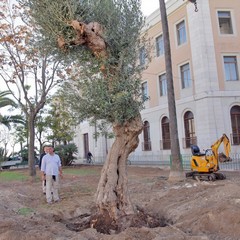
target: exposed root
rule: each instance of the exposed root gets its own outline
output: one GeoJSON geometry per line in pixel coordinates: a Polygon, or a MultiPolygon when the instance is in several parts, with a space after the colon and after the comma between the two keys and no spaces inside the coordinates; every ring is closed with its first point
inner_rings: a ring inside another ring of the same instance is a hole
{"type": "Polygon", "coordinates": [[[93,214],[91,215],[87,214],[83,214],[78,217],[66,220],[60,220],[61,223],[65,224],[68,229],[74,231],[78,232],[88,228],[95,228],[99,232],[105,234],[116,234],[121,232],[130,227],[140,228],[143,227],[151,228],[160,227],[165,227],[169,225],[169,220],[164,216],[160,216],[156,214],[148,213],[141,207],[137,206],[137,210],[135,214],[131,215],[128,215],[120,217],[116,220],[112,219],[108,214],[93,214]]]}

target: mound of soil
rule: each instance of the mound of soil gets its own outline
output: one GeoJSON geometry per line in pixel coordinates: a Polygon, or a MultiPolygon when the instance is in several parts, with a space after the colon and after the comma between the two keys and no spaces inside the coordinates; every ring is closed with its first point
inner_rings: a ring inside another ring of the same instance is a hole
{"type": "MultiPolygon", "coordinates": [[[[101,170],[101,166],[79,166],[68,172],[66,168],[61,184],[60,195],[61,201],[55,204],[47,205],[41,190],[41,183],[40,178],[33,182],[29,180],[9,181],[0,181],[0,240],[40,240],[44,239],[63,240],[69,239],[76,240],[172,240],[190,239],[195,240],[205,240],[209,239],[224,240],[240,240],[240,234],[240,176],[239,172],[225,172],[227,179],[211,182],[203,181],[199,182],[188,178],[184,182],[172,183],[167,181],[169,171],[154,167],[145,167],[129,166],[128,170],[129,180],[129,190],[132,202],[136,209],[136,214],[128,228],[121,232],[116,229],[105,229],[100,232],[88,225],[88,220],[94,209],[94,198],[101,170]],[[77,174],[78,170],[87,174],[77,174]]],[[[28,175],[28,170],[14,170],[28,175]]]]}

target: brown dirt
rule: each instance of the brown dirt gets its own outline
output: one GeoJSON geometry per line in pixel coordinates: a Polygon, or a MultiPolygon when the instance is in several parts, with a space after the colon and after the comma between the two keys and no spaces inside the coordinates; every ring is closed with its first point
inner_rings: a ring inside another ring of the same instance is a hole
{"type": "MultiPolygon", "coordinates": [[[[77,171],[80,170],[89,173],[84,176],[71,173],[66,173],[61,182],[60,196],[62,200],[58,203],[49,206],[45,202],[45,196],[42,194],[40,178],[33,182],[24,180],[7,182],[2,180],[0,184],[0,240],[64,240],[68,239],[77,240],[179,240],[183,239],[192,240],[205,240],[209,239],[224,240],[240,240],[240,185],[239,187],[240,176],[239,172],[225,172],[227,179],[213,182],[198,182],[191,179],[178,183],[171,183],[167,181],[168,171],[155,167],[143,167],[129,166],[128,172],[129,178],[129,189],[132,201],[134,205],[154,216],[165,223],[159,227],[150,228],[146,227],[130,227],[122,232],[117,234],[113,230],[109,235],[100,233],[93,228],[89,228],[78,232],[70,230],[70,224],[77,224],[81,216],[87,216],[94,207],[94,194],[96,190],[101,170],[101,166],[80,166],[73,169],[77,171]]],[[[27,170],[14,170],[28,174],[27,170]]]]}

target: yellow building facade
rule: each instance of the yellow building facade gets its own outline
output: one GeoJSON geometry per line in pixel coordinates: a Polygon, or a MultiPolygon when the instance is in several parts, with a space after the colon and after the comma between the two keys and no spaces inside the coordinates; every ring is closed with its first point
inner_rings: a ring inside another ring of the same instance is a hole
{"type": "MultiPolygon", "coordinates": [[[[230,139],[233,153],[240,153],[240,10],[240,0],[198,0],[197,13],[193,4],[188,1],[176,0],[168,0],[166,4],[168,20],[171,50],[172,66],[178,128],[179,143],[182,154],[191,154],[190,144],[197,144],[200,149],[208,149],[224,132],[230,139]]],[[[146,25],[142,32],[146,32],[152,46],[149,52],[151,61],[147,60],[144,49],[140,49],[139,58],[140,64],[147,66],[142,75],[142,88],[143,94],[150,98],[145,102],[145,108],[141,113],[145,128],[140,136],[140,143],[135,152],[131,154],[130,159],[138,161],[163,161],[169,159],[170,151],[169,119],[167,93],[165,58],[164,54],[162,26],[159,9],[146,18],[146,25]]],[[[104,159],[113,141],[100,136],[97,140],[93,139],[94,128],[89,126],[87,122],[83,122],[79,127],[75,141],[79,149],[80,157],[83,157],[88,148],[101,163],[104,159]]]]}
{"type": "MultiPolygon", "coordinates": [[[[175,97],[178,126],[178,131],[181,153],[186,154],[191,153],[190,144],[197,144],[201,148],[209,148],[224,132],[231,138],[232,152],[239,152],[240,136],[240,83],[239,79],[240,59],[240,2],[236,0],[204,0],[198,1],[198,12],[194,12],[194,5],[187,1],[168,0],[166,4],[168,19],[175,97]]],[[[136,152],[147,155],[151,152],[162,154],[170,154],[170,145],[168,103],[167,96],[166,72],[160,11],[158,9],[147,18],[146,30],[152,46],[150,53],[151,63],[140,54],[140,63],[149,65],[143,73],[142,84],[143,94],[149,97],[141,114],[144,122],[144,130],[141,136],[141,143],[136,152]]]]}

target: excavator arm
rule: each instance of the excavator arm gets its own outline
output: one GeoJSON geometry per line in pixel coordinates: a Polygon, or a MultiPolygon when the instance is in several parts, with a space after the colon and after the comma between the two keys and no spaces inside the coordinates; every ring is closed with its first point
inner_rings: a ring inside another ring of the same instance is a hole
{"type": "Polygon", "coordinates": [[[227,134],[223,134],[221,138],[216,141],[211,147],[212,150],[214,155],[215,155],[216,159],[218,156],[218,149],[222,142],[223,142],[224,146],[225,155],[228,157],[229,157],[230,149],[230,143],[229,138],[225,135],[227,134]]]}
{"type": "Polygon", "coordinates": [[[218,165],[219,156],[218,149],[220,146],[222,142],[224,145],[225,156],[228,158],[229,158],[230,150],[230,143],[229,138],[225,135],[227,134],[223,134],[221,138],[216,141],[211,147],[213,154],[215,158],[216,163],[217,167],[218,165]]]}
{"type": "Polygon", "coordinates": [[[229,156],[231,148],[230,143],[230,142],[227,136],[225,135],[224,139],[223,139],[225,154],[228,158],[229,156]]]}

